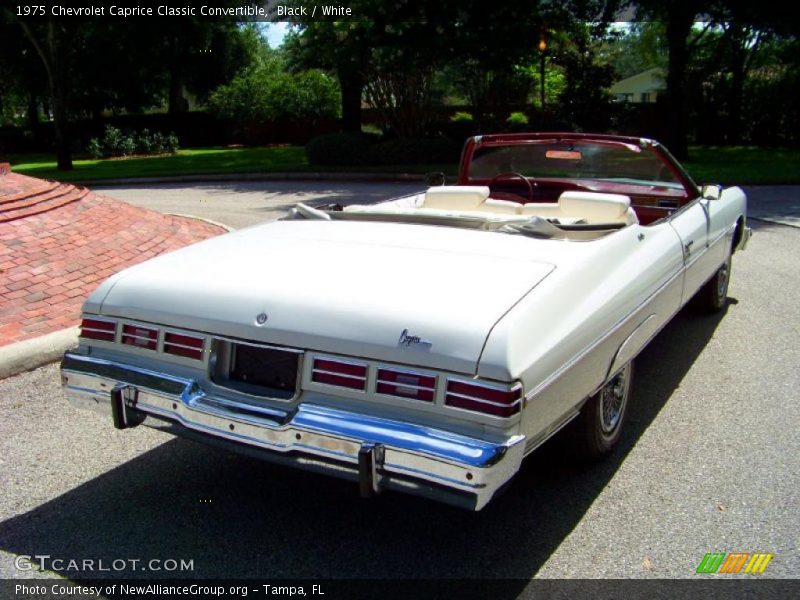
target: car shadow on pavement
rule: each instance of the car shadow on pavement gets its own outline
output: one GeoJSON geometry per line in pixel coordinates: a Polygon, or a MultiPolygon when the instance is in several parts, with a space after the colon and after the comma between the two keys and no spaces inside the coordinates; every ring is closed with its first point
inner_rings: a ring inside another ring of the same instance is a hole
{"type": "Polygon", "coordinates": [[[580,521],[675,390],[710,339],[725,313],[703,317],[684,310],[657,336],[638,359],[636,380],[626,428],[619,450],[600,465],[582,466],[562,457],[559,439],[547,443],[529,458],[506,492],[477,514],[401,494],[385,493],[372,500],[358,499],[356,484],[273,466],[250,458],[231,454],[189,441],[176,438],[30,511],[0,523],[0,548],[19,555],[47,554],[54,558],[103,560],[106,567],[118,559],[142,559],[136,567],[111,572],[69,571],[61,573],[69,578],[116,577],[289,578],[505,578],[519,581],[496,590],[498,598],[516,597],[580,521]],[[139,571],[150,559],[194,561],[192,572],[139,571]]]}

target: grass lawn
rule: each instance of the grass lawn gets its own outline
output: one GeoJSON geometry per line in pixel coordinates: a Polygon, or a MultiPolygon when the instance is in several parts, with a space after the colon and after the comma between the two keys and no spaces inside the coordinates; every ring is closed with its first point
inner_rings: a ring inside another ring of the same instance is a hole
{"type": "Polygon", "coordinates": [[[170,176],[200,174],[305,171],[310,170],[302,147],[281,146],[257,148],[209,148],[180,150],[176,155],[120,159],[74,159],[74,169],[69,172],[56,171],[53,155],[11,155],[12,171],[35,177],[68,181],[92,181],[105,179],[170,176]]]}
{"type": "Polygon", "coordinates": [[[226,147],[180,150],[176,155],[104,160],[76,158],[73,162],[74,168],[71,172],[58,172],[53,155],[40,154],[22,154],[8,156],[14,172],[39,178],[86,182],[108,179],[213,174],[269,173],[336,171],[341,172],[391,173],[416,173],[423,174],[430,171],[444,171],[455,176],[458,165],[409,165],[393,167],[313,167],[308,164],[303,147],[295,146],[277,146],[275,147],[235,148],[226,147]]]}
{"type": "MultiPolygon", "coordinates": [[[[321,171],[383,173],[414,173],[423,174],[429,171],[444,171],[450,175],[456,175],[458,165],[410,165],[367,167],[313,167],[308,164],[302,147],[281,146],[252,148],[212,148],[180,150],[177,155],[171,156],[106,160],[80,159],[74,161],[74,170],[70,172],[58,172],[55,168],[54,156],[48,155],[13,155],[9,157],[13,171],[30,176],[67,181],[94,181],[106,179],[211,174],[304,172],[321,171]]],[[[750,184],[800,184],[800,149],[763,149],[752,147],[697,147],[690,148],[690,160],[683,163],[698,183],[750,184]]]]}
{"type": "Polygon", "coordinates": [[[698,147],[690,147],[690,158],[683,163],[691,175],[698,184],[708,183],[739,184],[800,184],[800,149],[770,148],[760,148],[745,146],[715,147],[698,147]]]}

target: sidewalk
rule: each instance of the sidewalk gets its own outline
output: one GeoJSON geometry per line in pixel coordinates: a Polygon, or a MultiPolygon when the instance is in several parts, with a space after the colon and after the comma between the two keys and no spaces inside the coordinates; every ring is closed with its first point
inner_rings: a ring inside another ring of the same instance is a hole
{"type": "Polygon", "coordinates": [[[126,267],[164,253],[224,232],[222,227],[189,218],[165,215],[102,196],[84,188],[10,173],[0,178],[0,351],[8,351],[10,345],[53,333],[77,325],[82,304],[87,295],[108,276],[126,267]]]}

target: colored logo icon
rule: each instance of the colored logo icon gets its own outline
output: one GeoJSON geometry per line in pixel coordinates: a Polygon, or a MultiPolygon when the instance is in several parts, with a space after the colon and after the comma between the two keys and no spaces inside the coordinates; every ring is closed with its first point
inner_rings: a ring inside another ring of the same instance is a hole
{"type": "Polygon", "coordinates": [[[702,560],[696,569],[696,573],[701,574],[762,574],[774,555],[769,553],[726,553],[707,553],[702,560]]]}

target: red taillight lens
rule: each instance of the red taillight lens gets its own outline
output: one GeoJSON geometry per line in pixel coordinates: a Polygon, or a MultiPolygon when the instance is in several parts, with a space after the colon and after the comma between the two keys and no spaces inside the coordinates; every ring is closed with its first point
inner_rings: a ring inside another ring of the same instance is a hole
{"type": "Polygon", "coordinates": [[[312,371],[312,381],[340,387],[344,387],[363,391],[366,387],[367,367],[366,363],[348,362],[328,358],[324,359],[320,358],[315,358],[312,371]]]}
{"type": "Polygon", "coordinates": [[[447,382],[445,405],[502,417],[508,417],[520,412],[522,391],[521,386],[517,385],[512,387],[493,386],[452,380],[447,382]]]}
{"type": "Polygon", "coordinates": [[[436,378],[431,376],[389,369],[379,369],[376,387],[377,393],[411,399],[432,402],[435,396],[436,378]]]}
{"type": "Polygon", "coordinates": [[[122,333],[122,344],[131,345],[136,347],[151,350],[157,349],[158,330],[135,325],[124,325],[122,333]]]}
{"type": "Polygon", "coordinates": [[[164,339],[164,352],[170,354],[198,360],[202,360],[203,354],[204,338],[174,333],[166,332],[164,339]]]}
{"type": "Polygon", "coordinates": [[[90,339],[105,341],[114,341],[116,332],[116,322],[90,318],[83,318],[81,324],[80,337],[90,339]]]}

